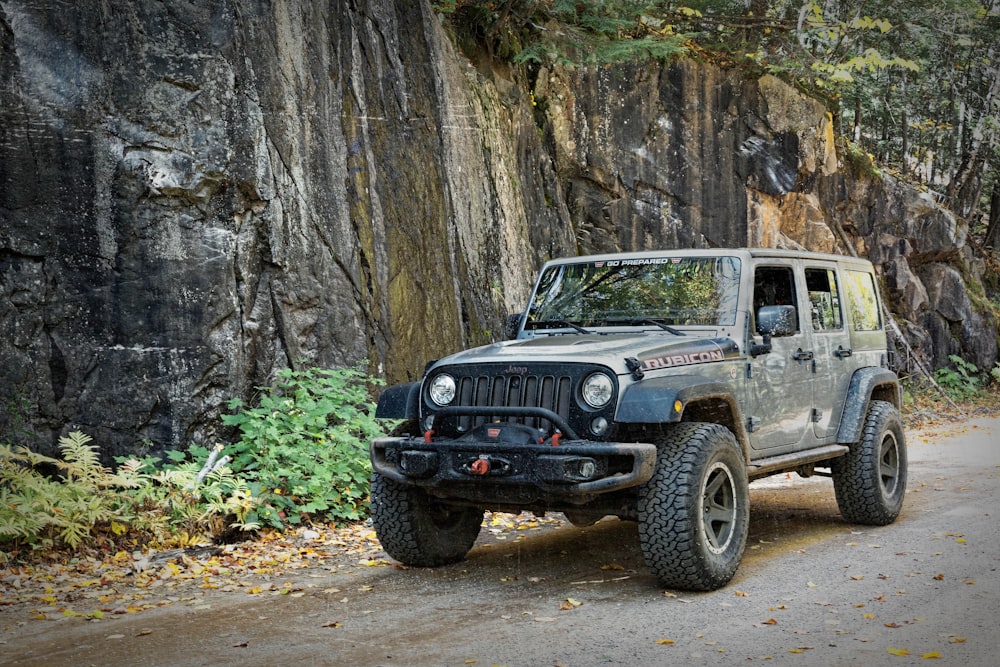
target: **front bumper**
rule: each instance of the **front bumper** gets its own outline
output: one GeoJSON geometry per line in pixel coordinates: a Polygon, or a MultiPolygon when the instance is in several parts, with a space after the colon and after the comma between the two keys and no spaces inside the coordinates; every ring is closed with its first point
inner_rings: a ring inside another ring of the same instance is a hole
{"type": "Polygon", "coordinates": [[[597,495],[637,486],[649,480],[655,468],[656,446],[648,443],[612,443],[583,440],[563,440],[559,445],[508,443],[470,439],[436,439],[430,442],[419,436],[377,438],[371,442],[371,458],[375,472],[396,482],[420,486],[433,491],[435,495],[463,497],[473,500],[515,497],[583,502],[597,495]]]}

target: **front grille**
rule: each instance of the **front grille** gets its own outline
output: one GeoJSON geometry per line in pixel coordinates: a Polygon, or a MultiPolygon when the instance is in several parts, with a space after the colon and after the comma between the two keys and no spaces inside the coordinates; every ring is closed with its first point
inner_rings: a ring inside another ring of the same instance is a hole
{"type": "MultiPolygon", "coordinates": [[[[564,418],[569,419],[573,383],[572,378],[566,375],[502,375],[498,376],[476,375],[457,378],[458,384],[456,405],[483,407],[539,407],[552,410],[564,418]]],[[[460,432],[465,432],[494,419],[487,417],[458,417],[456,426],[460,432]]],[[[545,430],[551,426],[548,420],[532,417],[505,418],[505,420],[545,430]]]]}
{"type": "MultiPolygon", "coordinates": [[[[578,396],[580,383],[591,373],[601,371],[614,378],[614,374],[606,366],[584,363],[554,363],[516,364],[484,363],[480,364],[458,364],[435,368],[428,379],[440,372],[449,373],[456,380],[456,398],[449,407],[464,407],[545,408],[559,415],[579,434],[585,433],[594,418],[601,416],[612,421],[616,402],[614,398],[606,409],[597,411],[584,407],[578,396]]],[[[485,423],[500,421],[517,423],[547,431],[552,431],[551,421],[537,416],[479,416],[459,415],[443,417],[434,421],[434,430],[441,436],[460,436],[485,423]]],[[[422,402],[424,415],[433,414],[437,408],[427,397],[425,387],[422,402]]]]}

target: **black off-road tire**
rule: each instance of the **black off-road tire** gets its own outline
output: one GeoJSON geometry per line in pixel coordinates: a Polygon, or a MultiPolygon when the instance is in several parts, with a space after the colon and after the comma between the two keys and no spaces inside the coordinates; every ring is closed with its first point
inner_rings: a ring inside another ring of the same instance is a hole
{"type": "Polygon", "coordinates": [[[884,401],[872,401],[868,409],[861,439],[852,445],[849,453],[835,460],[832,466],[834,488],[839,509],[844,519],[852,523],[877,526],[889,525],[898,517],[904,500],[907,476],[907,455],[902,422],[895,405],[884,401]]]}
{"type": "Polygon", "coordinates": [[[371,484],[371,512],[374,529],[383,548],[391,557],[406,565],[420,567],[435,567],[463,560],[478,536],[484,513],[482,509],[462,506],[451,506],[436,500],[418,487],[401,484],[374,473],[371,484]]]}
{"type": "Polygon", "coordinates": [[[654,476],[639,489],[638,508],[640,545],[647,565],[664,587],[696,591],[714,590],[727,584],[735,574],[745,548],[749,519],[749,495],[745,461],[733,433],[719,424],[692,422],[671,425],[657,443],[657,461],[654,476]]]}

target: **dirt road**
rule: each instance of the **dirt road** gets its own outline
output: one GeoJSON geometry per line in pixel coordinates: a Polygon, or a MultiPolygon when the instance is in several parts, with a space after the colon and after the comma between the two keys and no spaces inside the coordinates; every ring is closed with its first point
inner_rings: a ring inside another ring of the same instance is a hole
{"type": "Polygon", "coordinates": [[[829,479],[795,477],[765,480],[752,485],[751,531],[746,556],[734,581],[722,590],[701,595],[661,590],[642,564],[634,525],[609,519],[585,530],[555,523],[513,532],[486,530],[465,563],[433,570],[361,566],[356,559],[321,563],[269,582],[261,594],[196,589],[168,605],[134,614],[109,614],[98,620],[75,617],[33,622],[19,605],[0,609],[0,664],[33,665],[508,665],[731,665],[755,662],[771,665],[996,665],[1000,651],[1000,529],[1000,419],[990,419],[909,434],[910,478],[904,513],[894,525],[875,529],[846,525],[839,517],[829,479]]]}

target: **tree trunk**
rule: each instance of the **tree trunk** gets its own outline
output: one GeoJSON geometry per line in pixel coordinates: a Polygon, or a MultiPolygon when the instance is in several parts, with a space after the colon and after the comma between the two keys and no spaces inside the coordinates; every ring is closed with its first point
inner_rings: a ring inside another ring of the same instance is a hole
{"type": "Polygon", "coordinates": [[[901,97],[903,101],[901,105],[901,117],[900,121],[901,127],[901,140],[902,144],[901,149],[901,172],[905,178],[909,172],[909,159],[908,155],[909,147],[909,140],[907,106],[907,77],[904,71],[902,78],[901,85],[901,97]]]}
{"type": "MultiPolygon", "coordinates": [[[[1000,67],[994,66],[989,87],[984,97],[981,111],[975,125],[971,130],[966,149],[963,153],[962,162],[957,172],[949,185],[947,193],[950,208],[964,217],[968,217],[975,209],[978,203],[973,198],[973,191],[978,190],[974,179],[981,176],[982,168],[986,160],[986,154],[992,145],[992,134],[995,130],[987,123],[993,119],[990,113],[994,99],[1000,92],[1000,67]]],[[[995,49],[991,48],[986,57],[991,62],[995,55],[995,49]]]]}
{"type": "Polygon", "coordinates": [[[989,221],[984,242],[985,247],[1000,251],[1000,181],[997,181],[993,187],[990,203],[989,221]]]}

